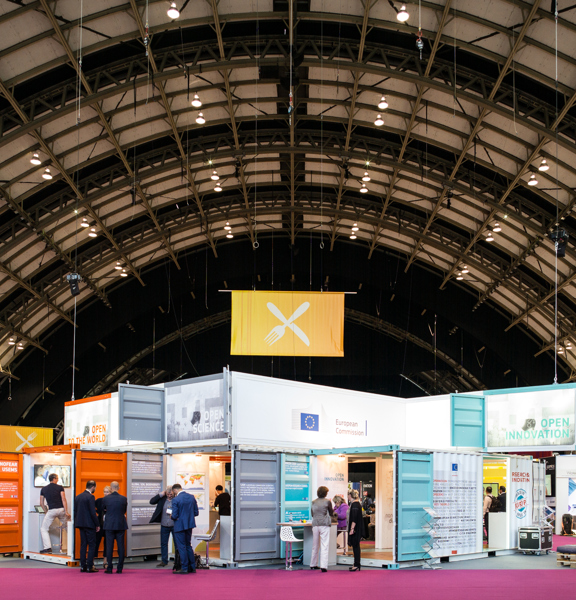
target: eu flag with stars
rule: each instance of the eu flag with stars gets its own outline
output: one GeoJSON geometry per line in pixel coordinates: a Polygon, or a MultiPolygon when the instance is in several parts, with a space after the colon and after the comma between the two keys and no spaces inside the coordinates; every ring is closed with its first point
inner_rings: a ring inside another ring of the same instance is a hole
{"type": "Polygon", "coordinates": [[[308,431],[319,431],[319,415],[307,413],[301,413],[301,430],[308,431]]]}

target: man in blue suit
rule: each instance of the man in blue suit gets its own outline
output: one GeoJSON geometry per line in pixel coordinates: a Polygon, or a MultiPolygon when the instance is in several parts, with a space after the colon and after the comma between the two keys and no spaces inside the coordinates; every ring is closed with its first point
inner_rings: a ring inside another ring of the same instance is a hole
{"type": "Polygon", "coordinates": [[[113,565],[112,561],[114,545],[114,540],[116,540],[118,551],[118,561],[116,573],[120,574],[122,573],[125,554],[124,537],[128,527],[125,515],[127,508],[127,498],[118,493],[119,487],[119,483],[115,481],[110,484],[111,493],[102,499],[102,506],[104,514],[104,529],[106,536],[106,550],[107,566],[105,573],[109,574],[113,573],[112,567],[113,565]]]}
{"type": "Polygon", "coordinates": [[[76,496],[74,506],[74,526],[79,529],[81,542],[80,547],[80,556],[81,572],[95,573],[99,571],[94,566],[94,560],[96,545],[96,534],[100,528],[100,524],[96,513],[95,500],[93,495],[96,488],[96,483],[93,479],[86,482],[86,488],[84,492],[76,496]]]}
{"type": "Polygon", "coordinates": [[[174,529],[173,533],[176,546],[178,550],[181,560],[181,570],[173,573],[180,574],[196,573],[196,567],[194,553],[191,546],[191,541],[192,531],[195,526],[195,518],[199,513],[198,506],[194,496],[183,491],[180,484],[176,484],[171,488],[175,497],[172,501],[172,519],[174,522],[174,529]]]}

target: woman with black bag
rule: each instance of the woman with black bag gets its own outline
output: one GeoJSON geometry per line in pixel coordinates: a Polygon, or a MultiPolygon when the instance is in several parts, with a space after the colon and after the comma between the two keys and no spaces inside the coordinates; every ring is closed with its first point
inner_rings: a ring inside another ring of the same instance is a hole
{"type": "Polygon", "coordinates": [[[348,494],[350,509],[348,523],[348,544],[352,546],[354,557],[354,566],[349,568],[350,571],[359,571],[361,568],[360,542],[364,534],[363,529],[363,524],[362,507],[359,501],[359,494],[357,490],[350,490],[348,494]]]}

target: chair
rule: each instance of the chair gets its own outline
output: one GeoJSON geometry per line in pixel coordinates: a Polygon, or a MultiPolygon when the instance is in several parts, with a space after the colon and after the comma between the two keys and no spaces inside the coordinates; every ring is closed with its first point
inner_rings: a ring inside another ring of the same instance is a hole
{"type": "Polygon", "coordinates": [[[344,529],[337,529],[337,539],[340,534],[342,534],[343,544],[342,549],[343,547],[343,555],[345,556],[347,555],[348,539],[347,541],[348,533],[348,532],[346,528],[344,529]]]}
{"type": "Polygon", "coordinates": [[[282,526],[281,528],[280,537],[281,541],[285,542],[286,546],[285,553],[285,559],[286,570],[293,570],[292,563],[293,563],[292,556],[292,542],[302,542],[304,539],[299,539],[294,536],[293,530],[291,526],[282,526]]]}
{"type": "Polygon", "coordinates": [[[208,568],[209,564],[209,543],[214,540],[216,535],[220,520],[217,520],[214,525],[212,531],[205,534],[195,534],[194,538],[199,541],[205,541],[206,545],[206,554],[205,563],[208,568]]]}

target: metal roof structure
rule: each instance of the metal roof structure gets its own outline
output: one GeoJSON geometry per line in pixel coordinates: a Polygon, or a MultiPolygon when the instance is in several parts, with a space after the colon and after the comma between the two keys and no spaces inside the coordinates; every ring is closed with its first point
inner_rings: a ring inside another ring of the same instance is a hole
{"type": "MultiPolygon", "coordinates": [[[[421,1],[407,4],[408,20],[398,21],[401,2],[380,0],[178,0],[179,18],[169,18],[165,0],[3,0],[0,4],[0,403],[8,407],[9,422],[23,421],[37,402],[47,402],[50,378],[71,378],[69,355],[55,373],[39,375],[39,359],[63,350],[52,342],[66,331],[68,347],[76,313],[117,310],[112,295],[150,295],[153,269],[183,274],[185,258],[208,250],[219,282],[239,272],[225,273],[240,246],[268,260],[274,238],[294,248],[312,243],[327,256],[354,256],[365,274],[385,255],[399,259],[401,274],[416,270],[436,291],[447,290],[454,313],[463,310],[472,322],[480,312],[502,335],[514,331],[516,348],[525,344],[532,356],[543,358],[551,377],[558,360],[558,381],[575,380],[576,268],[574,207],[576,202],[576,5],[570,1],[474,0],[421,1]],[[558,257],[550,233],[560,229],[569,236],[564,257],[558,257]],[[21,390],[18,407],[6,404],[10,377],[21,390]],[[71,272],[81,275],[80,295],[72,297],[67,277],[71,272]]],[[[438,347],[397,323],[352,308],[346,320],[418,346],[438,357],[438,347]]],[[[127,375],[154,342],[137,344],[102,376],[85,380],[80,394],[103,390],[127,375]]],[[[452,373],[441,390],[453,389],[458,375],[469,388],[485,386],[480,368],[466,368],[456,350],[441,357],[452,373]]],[[[227,315],[219,311],[179,324],[175,340],[183,341],[185,325],[196,333],[226,324],[227,315]]],[[[423,390],[438,374],[422,369],[419,380],[423,390]]],[[[95,330],[86,346],[106,345],[95,330]]],[[[149,364],[140,373],[142,382],[151,382],[149,364]]],[[[310,281],[319,274],[310,257],[310,281]]],[[[244,274],[255,276],[250,258],[244,274]]],[[[345,284],[359,284],[350,273],[345,284]]],[[[130,306],[120,319],[125,327],[130,306]]]]}

